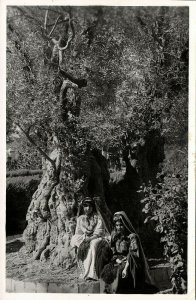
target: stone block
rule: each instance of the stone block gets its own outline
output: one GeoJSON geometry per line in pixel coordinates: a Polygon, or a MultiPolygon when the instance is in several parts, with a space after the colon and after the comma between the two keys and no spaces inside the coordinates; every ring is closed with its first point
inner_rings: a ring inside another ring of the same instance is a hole
{"type": "Polygon", "coordinates": [[[78,291],[78,293],[89,293],[87,294],[96,293],[100,293],[100,283],[98,282],[94,282],[92,283],[83,283],[79,284],[78,291]]]}
{"type": "Polygon", "coordinates": [[[36,291],[36,283],[32,282],[24,282],[25,284],[24,285],[24,289],[26,293],[35,293],[36,291]]]}
{"type": "Polygon", "coordinates": [[[154,280],[156,284],[157,284],[163,280],[163,270],[158,268],[154,269],[154,280]]]}
{"type": "Polygon", "coordinates": [[[76,284],[68,286],[68,285],[61,284],[60,287],[61,293],[78,293],[78,285],[76,284]]]}
{"type": "Polygon", "coordinates": [[[168,267],[164,267],[166,268],[163,268],[163,274],[162,272],[163,276],[163,281],[165,281],[169,280],[168,271],[168,267]]]}
{"type": "Polygon", "coordinates": [[[163,290],[171,289],[172,285],[170,281],[169,283],[168,279],[167,281],[163,281],[159,283],[159,287],[160,291],[165,291],[163,290]]]}
{"type": "Polygon", "coordinates": [[[49,283],[48,286],[48,293],[60,293],[60,292],[59,289],[60,291],[58,284],[54,283],[49,283]]]}
{"type": "Polygon", "coordinates": [[[100,280],[100,292],[101,294],[105,292],[105,283],[101,278],[100,280]]]}
{"type": "MultiPolygon", "coordinates": [[[[67,293],[67,290],[66,287],[67,289],[66,285],[64,289],[64,285],[60,284],[56,284],[56,292],[54,287],[53,289],[53,292],[51,293],[67,293]]],[[[49,288],[48,291],[49,293],[49,288]]],[[[69,294],[69,291],[68,292],[69,294]]]]}
{"type": "Polygon", "coordinates": [[[150,271],[150,275],[153,281],[155,281],[155,277],[154,279],[155,274],[154,269],[151,269],[150,271]]]}
{"type": "Polygon", "coordinates": [[[86,284],[84,283],[80,283],[78,287],[78,293],[89,293],[89,290],[86,284]]]}
{"type": "Polygon", "coordinates": [[[8,278],[6,280],[6,292],[12,292],[12,279],[8,278]]]}
{"type": "Polygon", "coordinates": [[[171,286],[170,277],[169,275],[171,271],[170,266],[166,265],[158,265],[150,270],[150,273],[155,284],[160,290],[161,291],[165,289],[169,289],[171,286]]]}
{"type": "Polygon", "coordinates": [[[100,282],[96,282],[93,286],[93,293],[97,293],[98,295],[100,292],[100,282]]]}
{"type": "Polygon", "coordinates": [[[172,271],[171,267],[169,267],[167,268],[168,278],[170,278],[171,277],[172,271]]]}
{"type": "Polygon", "coordinates": [[[11,282],[12,284],[12,292],[16,292],[15,291],[16,282],[13,278],[11,282]]]}
{"type": "Polygon", "coordinates": [[[24,282],[22,281],[15,281],[15,292],[18,293],[23,293],[25,291],[24,288],[24,282]]]}
{"type": "Polygon", "coordinates": [[[41,283],[37,282],[36,285],[36,293],[47,293],[48,289],[48,283],[41,283]]]}

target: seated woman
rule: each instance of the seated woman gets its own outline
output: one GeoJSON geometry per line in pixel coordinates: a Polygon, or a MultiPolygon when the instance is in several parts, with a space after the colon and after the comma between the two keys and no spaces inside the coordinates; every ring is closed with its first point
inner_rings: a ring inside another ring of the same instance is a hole
{"type": "Polygon", "coordinates": [[[109,249],[109,245],[107,241],[102,239],[105,235],[105,231],[102,219],[97,214],[93,200],[88,197],[83,200],[82,205],[84,213],[78,217],[77,222],[75,233],[71,240],[71,246],[77,248],[77,260],[80,271],[80,278],[87,280],[99,280],[99,272],[96,272],[96,268],[95,263],[97,266],[97,251],[100,257],[100,250],[103,244],[109,249]]]}
{"type": "Polygon", "coordinates": [[[121,211],[115,213],[113,218],[114,224],[114,228],[111,234],[111,247],[113,254],[111,261],[104,267],[101,273],[101,277],[104,288],[106,293],[128,294],[147,293],[155,293],[159,291],[152,283],[149,272],[147,261],[144,254],[143,249],[141,245],[140,240],[133,227],[125,212],[121,211]]]}

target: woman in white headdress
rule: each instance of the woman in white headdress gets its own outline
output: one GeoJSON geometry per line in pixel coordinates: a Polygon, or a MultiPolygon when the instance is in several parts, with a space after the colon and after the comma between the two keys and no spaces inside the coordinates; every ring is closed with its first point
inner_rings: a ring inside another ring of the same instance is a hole
{"type": "Polygon", "coordinates": [[[90,197],[86,197],[82,203],[83,213],[78,217],[77,222],[75,233],[71,240],[71,246],[77,248],[77,260],[80,272],[80,278],[87,280],[99,280],[99,275],[98,268],[96,268],[97,263],[99,259],[97,261],[97,252],[100,253],[100,249],[103,245],[109,248],[109,245],[104,238],[106,231],[101,217],[97,214],[94,201],[90,197]]]}

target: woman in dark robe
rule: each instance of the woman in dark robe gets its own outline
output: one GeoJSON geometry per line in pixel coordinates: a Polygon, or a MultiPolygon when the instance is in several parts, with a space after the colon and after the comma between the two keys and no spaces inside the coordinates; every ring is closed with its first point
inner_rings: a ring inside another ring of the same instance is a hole
{"type": "Polygon", "coordinates": [[[115,213],[113,218],[114,226],[113,230],[111,234],[111,247],[113,254],[111,261],[104,267],[101,273],[101,284],[104,293],[131,294],[144,294],[155,293],[159,291],[153,284],[151,277],[150,277],[148,264],[139,238],[125,212],[121,211],[115,213]]]}

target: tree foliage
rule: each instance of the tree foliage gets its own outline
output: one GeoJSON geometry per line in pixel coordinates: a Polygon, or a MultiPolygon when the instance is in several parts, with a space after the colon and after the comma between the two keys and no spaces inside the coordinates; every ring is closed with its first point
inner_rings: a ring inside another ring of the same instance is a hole
{"type": "MultiPolygon", "coordinates": [[[[64,66],[70,72],[78,77],[85,77],[88,81],[88,86],[80,92],[83,98],[80,119],[81,134],[93,144],[107,149],[117,147],[120,151],[124,146],[122,140],[124,136],[129,138],[128,144],[142,138],[152,129],[159,129],[170,143],[176,140],[187,132],[187,80],[188,38],[187,13],[185,8],[173,8],[159,7],[150,9],[146,8],[94,7],[75,7],[71,9],[74,16],[75,34],[74,42],[65,53],[64,66]],[[179,122],[184,120],[184,128],[179,122]]],[[[41,7],[23,8],[22,15],[20,15],[17,8],[8,13],[12,15],[8,20],[8,59],[7,68],[8,72],[7,107],[8,117],[11,113],[11,119],[21,124],[26,128],[32,125],[31,132],[38,139],[38,130],[43,143],[45,132],[53,131],[58,132],[62,125],[59,121],[59,104],[53,90],[54,72],[50,66],[43,64],[46,54],[45,50],[48,44],[43,33],[44,16],[47,8],[41,7]],[[16,29],[12,32],[9,28],[13,22],[16,29]]],[[[60,12],[60,8],[55,8],[53,12],[49,10],[50,24],[54,22],[57,15],[54,11],[60,12]]],[[[63,29],[60,24],[54,31],[54,36],[58,36],[63,29]]],[[[62,11],[69,10],[65,6],[62,11]]]]}
{"type": "Polygon", "coordinates": [[[187,280],[187,203],[188,173],[184,171],[176,174],[172,173],[161,173],[157,175],[158,182],[154,187],[150,184],[147,186],[143,186],[144,198],[141,203],[144,203],[143,211],[147,216],[144,222],[154,222],[155,226],[155,230],[161,234],[161,242],[164,246],[164,255],[167,260],[168,258],[173,271],[171,278],[174,293],[186,293],[187,288],[186,284],[187,280]]]}

